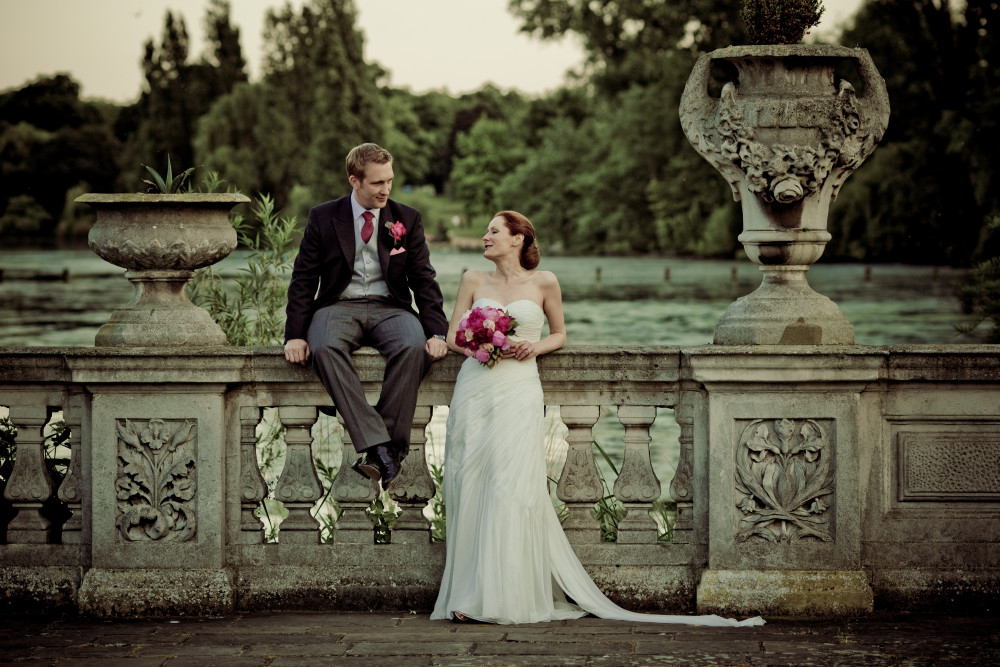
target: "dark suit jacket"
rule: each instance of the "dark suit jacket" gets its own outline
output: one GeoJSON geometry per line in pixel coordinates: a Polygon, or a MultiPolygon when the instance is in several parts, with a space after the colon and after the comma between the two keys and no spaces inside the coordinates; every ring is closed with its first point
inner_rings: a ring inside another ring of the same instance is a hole
{"type": "MultiPolygon", "coordinates": [[[[311,211],[295,262],[289,287],[286,314],[285,340],[300,338],[305,339],[312,316],[319,309],[337,301],[350,282],[355,258],[355,236],[352,205],[350,195],[315,206],[311,211]]],[[[379,259],[393,303],[416,313],[427,337],[447,334],[448,322],[443,310],[443,297],[430,262],[420,212],[390,199],[375,225],[379,259]],[[399,245],[405,252],[390,256],[395,241],[385,224],[401,221],[407,230],[399,245]],[[418,310],[412,311],[414,300],[418,310]]]]}

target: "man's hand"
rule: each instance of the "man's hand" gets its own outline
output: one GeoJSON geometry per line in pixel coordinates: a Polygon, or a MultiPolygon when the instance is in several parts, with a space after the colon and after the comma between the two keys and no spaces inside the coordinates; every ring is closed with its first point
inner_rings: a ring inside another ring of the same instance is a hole
{"type": "Polygon", "coordinates": [[[447,343],[442,339],[433,336],[432,338],[428,339],[425,345],[425,349],[428,355],[435,361],[442,359],[447,355],[448,351],[447,343]]]}
{"type": "Polygon", "coordinates": [[[309,346],[306,340],[302,339],[290,339],[285,343],[284,350],[284,355],[287,361],[293,363],[297,363],[304,366],[308,361],[310,354],[309,346]]]}

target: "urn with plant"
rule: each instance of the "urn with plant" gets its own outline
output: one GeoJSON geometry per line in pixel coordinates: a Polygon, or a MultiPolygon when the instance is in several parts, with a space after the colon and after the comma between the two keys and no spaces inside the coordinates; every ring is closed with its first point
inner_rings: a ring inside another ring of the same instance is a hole
{"type": "Polygon", "coordinates": [[[680,101],[681,126],[693,147],[726,178],[743,214],[743,233],[738,237],[750,259],[759,265],[764,275],[759,289],[731,304],[714,331],[716,344],[853,344],[853,327],[834,302],[811,289],[804,274],[819,259],[831,237],[826,228],[829,208],[847,177],[872,153],[888,126],[889,106],[885,85],[866,49],[796,43],[818,21],[824,10],[818,0],[746,0],[742,13],[752,45],[725,47],[702,56],[694,66],[680,101]],[[724,68],[733,73],[716,97],[708,92],[715,72],[724,68]]]}
{"type": "Polygon", "coordinates": [[[95,346],[143,346],[222,345],[226,342],[225,334],[205,310],[192,304],[185,293],[185,287],[196,269],[214,264],[229,255],[237,246],[237,235],[229,221],[229,210],[250,200],[245,195],[222,193],[196,193],[183,189],[195,169],[187,169],[175,176],[168,158],[168,166],[164,176],[147,166],[150,178],[143,181],[148,187],[145,192],[132,194],[85,194],[75,200],[97,209],[97,219],[88,236],[88,245],[101,258],[126,270],[125,277],[136,286],[132,301],[114,312],[95,337],[95,346]]]}

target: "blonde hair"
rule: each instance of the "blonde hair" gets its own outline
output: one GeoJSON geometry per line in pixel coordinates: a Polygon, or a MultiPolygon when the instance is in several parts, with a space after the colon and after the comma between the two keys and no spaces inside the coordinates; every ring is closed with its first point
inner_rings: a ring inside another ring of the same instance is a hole
{"type": "Polygon", "coordinates": [[[351,149],[346,158],[346,166],[348,177],[353,176],[360,181],[364,180],[366,168],[368,164],[380,164],[391,163],[393,159],[391,154],[385,149],[373,143],[364,143],[351,149]]]}

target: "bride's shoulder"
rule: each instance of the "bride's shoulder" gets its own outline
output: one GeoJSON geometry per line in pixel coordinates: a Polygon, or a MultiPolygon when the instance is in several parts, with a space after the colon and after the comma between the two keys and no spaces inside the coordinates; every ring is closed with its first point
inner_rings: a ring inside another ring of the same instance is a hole
{"type": "Polygon", "coordinates": [[[540,288],[545,289],[558,288],[558,279],[553,272],[541,270],[534,270],[533,281],[540,288]]]}
{"type": "Polygon", "coordinates": [[[480,270],[470,269],[471,270],[466,270],[462,277],[461,282],[465,283],[472,286],[477,286],[481,284],[486,276],[486,272],[480,270]]]}

